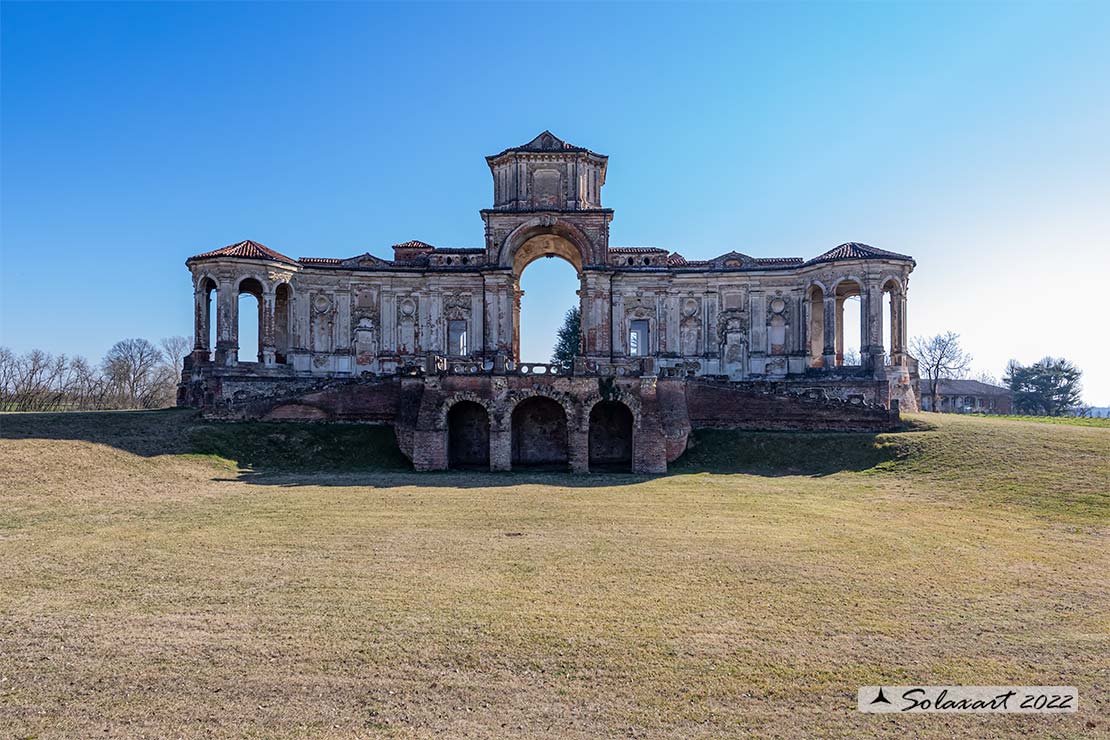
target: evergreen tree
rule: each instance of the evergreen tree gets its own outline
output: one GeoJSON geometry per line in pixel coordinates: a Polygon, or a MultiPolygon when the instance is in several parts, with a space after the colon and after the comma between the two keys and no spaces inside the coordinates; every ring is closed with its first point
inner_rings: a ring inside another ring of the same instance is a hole
{"type": "Polygon", "coordinates": [[[580,308],[576,306],[567,311],[563,326],[558,330],[556,343],[550,363],[565,371],[569,371],[572,367],[574,358],[579,355],[581,343],[581,323],[580,308]]]}
{"type": "Polygon", "coordinates": [[[1063,358],[1046,357],[1030,366],[1024,366],[1012,359],[1008,365],[1004,380],[1013,393],[1014,408],[1018,413],[1057,416],[1075,413],[1082,408],[1080,380],[1082,373],[1078,368],[1063,358]]]}

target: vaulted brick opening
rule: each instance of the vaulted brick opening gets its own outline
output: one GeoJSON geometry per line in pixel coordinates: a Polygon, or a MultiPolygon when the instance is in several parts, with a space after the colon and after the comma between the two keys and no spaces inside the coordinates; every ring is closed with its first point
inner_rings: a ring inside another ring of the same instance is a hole
{"type": "Polygon", "coordinates": [[[488,413],[482,405],[471,401],[460,401],[452,406],[448,413],[448,460],[450,468],[478,468],[489,469],[489,450],[490,426],[488,413]]]}
{"type": "Polygon", "coordinates": [[[633,414],[625,404],[615,401],[603,401],[594,405],[590,412],[589,423],[589,465],[591,470],[616,471],[630,471],[632,463],[633,435],[633,414]]]}
{"type": "Polygon", "coordinates": [[[549,398],[536,396],[525,400],[518,404],[512,414],[512,467],[538,466],[566,468],[569,459],[567,421],[565,411],[559,403],[549,398]]]}

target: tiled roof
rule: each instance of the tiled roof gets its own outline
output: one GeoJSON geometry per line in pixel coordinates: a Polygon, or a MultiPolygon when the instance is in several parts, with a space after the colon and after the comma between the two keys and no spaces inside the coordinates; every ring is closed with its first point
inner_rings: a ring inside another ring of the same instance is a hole
{"type": "Polygon", "coordinates": [[[865,244],[854,242],[849,242],[840,245],[817,257],[810,260],[805,264],[816,264],[835,261],[861,259],[899,259],[913,261],[912,257],[876,248],[865,244]]]}
{"type": "Polygon", "coordinates": [[[803,259],[798,257],[776,257],[772,258],[756,258],[755,263],[762,265],[795,265],[803,263],[803,259]]]}
{"type": "Polygon", "coordinates": [[[641,246],[639,247],[610,247],[609,250],[612,253],[623,253],[627,254],[642,253],[661,253],[666,251],[657,247],[641,246]]]}
{"type": "Polygon", "coordinates": [[[308,257],[303,257],[298,260],[301,264],[312,265],[335,265],[340,264],[343,260],[336,258],[308,257]]]}
{"type": "Polygon", "coordinates": [[[434,250],[439,254],[470,254],[485,253],[485,248],[458,248],[438,247],[434,250]]]}
{"type": "Polygon", "coordinates": [[[680,253],[672,252],[668,257],[666,262],[669,267],[687,265],[687,260],[680,253]]]}
{"type": "Polygon", "coordinates": [[[393,245],[393,249],[436,249],[431,245],[418,240],[411,240],[400,244],[393,245]]]}
{"type": "Polygon", "coordinates": [[[191,260],[224,257],[269,260],[292,264],[296,264],[296,261],[261,244],[250,240],[247,240],[215,250],[196,255],[191,260]]]}
{"type": "MultiPolygon", "coordinates": [[[[938,384],[938,395],[980,395],[1007,396],[1011,394],[1010,389],[985,383],[970,379],[939,379],[938,384]]],[[[928,380],[923,379],[919,382],[921,390],[926,393],[931,392],[928,380]]]]}

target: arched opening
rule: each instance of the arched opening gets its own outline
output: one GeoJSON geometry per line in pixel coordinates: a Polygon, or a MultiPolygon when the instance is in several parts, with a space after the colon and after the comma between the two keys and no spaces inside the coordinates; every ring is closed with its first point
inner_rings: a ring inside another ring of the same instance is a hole
{"type": "Polygon", "coordinates": [[[837,366],[862,366],[861,349],[863,344],[862,339],[861,286],[853,280],[840,281],[835,290],[836,306],[836,326],[835,353],[837,366]]]}
{"type": "Polygon", "coordinates": [[[216,323],[213,319],[218,292],[217,284],[213,279],[206,277],[201,280],[199,288],[202,294],[203,305],[199,319],[202,325],[198,327],[197,338],[198,344],[197,348],[205,352],[205,359],[211,360],[211,352],[216,345],[216,323]]]}
{"type": "Polygon", "coordinates": [[[891,278],[882,285],[882,309],[880,313],[880,328],[879,335],[885,346],[886,364],[891,365],[901,364],[903,351],[902,322],[902,299],[901,286],[895,279],[891,278]]]}
{"type": "Polygon", "coordinates": [[[823,364],[824,336],[825,319],[824,312],[824,291],[820,285],[812,285],[809,290],[808,300],[809,312],[809,348],[808,366],[812,368],[820,368],[823,364]]]}
{"type": "Polygon", "coordinates": [[[567,320],[568,311],[580,306],[579,294],[582,258],[579,249],[565,238],[554,234],[541,234],[528,239],[514,252],[513,267],[516,278],[514,286],[513,356],[519,362],[551,362],[559,331],[567,320]]]}
{"type": "Polygon", "coordinates": [[[590,470],[601,470],[626,472],[631,471],[632,461],[634,420],[632,412],[625,404],[615,401],[603,401],[594,405],[589,415],[589,434],[588,445],[590,470]]]}
{"type": "Polygon", "coordinates": [[[292,290],[289,284],[283,283],[276,288],[274,303],[274,326],[275,358],[276,364],[286,364],[290,362],[289,355],[290,347],[292,290]]]}
{"type": "Polygon", "coordinates": [[[489,452],[490,424],[487,410],[480,404],[470,401],[459,401],[450,408],[447,418],[448,434],[448,462],[450,468],[489,468],[489,452]]]}
{"type": "Polygon", "coordinates": [[[237,337],[240,350],[239,361],[244,362],[262,362],[262,349],[261,345],[262,327],[262,299],[263,289],[261,283],[255,278],[246,278],[239,283],[238,294],[238,316],[237,337]],[[244,350],[254,349],[253,358],[246,360],[244,350]]]}
{"type": "Polygon", "coordinates": [[[558,402],[544,396],[534,396],[517,404],[512,413],[512,464],[513,468],[536,466],[566,468],[569,460],[566,412],[558,402]]]}

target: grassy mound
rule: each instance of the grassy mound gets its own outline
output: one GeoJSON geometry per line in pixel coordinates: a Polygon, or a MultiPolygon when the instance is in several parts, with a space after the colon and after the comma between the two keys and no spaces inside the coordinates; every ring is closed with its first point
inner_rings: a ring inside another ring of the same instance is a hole
{"type": "Polygon", "coordinates": [[[191,450],[197,454],[212,455],[255,470],[296,471],[398,471],[411,469],[411,465],[397,447],[393,429],[387,425],[282,423],[218,423],[196,424],[190,431],[191,450]]]}
{"type": "Polygon", "coordinates": [[[872,738],[1098,737],[1110,732],[1103,698],[1108,651],[1110,429],[923,414],[903,432],[877,435],[698,432],[694,449],[665,476],[460,473],[425,475],[402,469],[387,428],[298,424],[206,424],[188,410],[144,413],[0,414],[0,726],[11,736],[451,737],[872,738]],[[875,717],[854,712],[854,692],[862,684],[1076,685],[1082,697],[1075,715],[875,717]]]}

